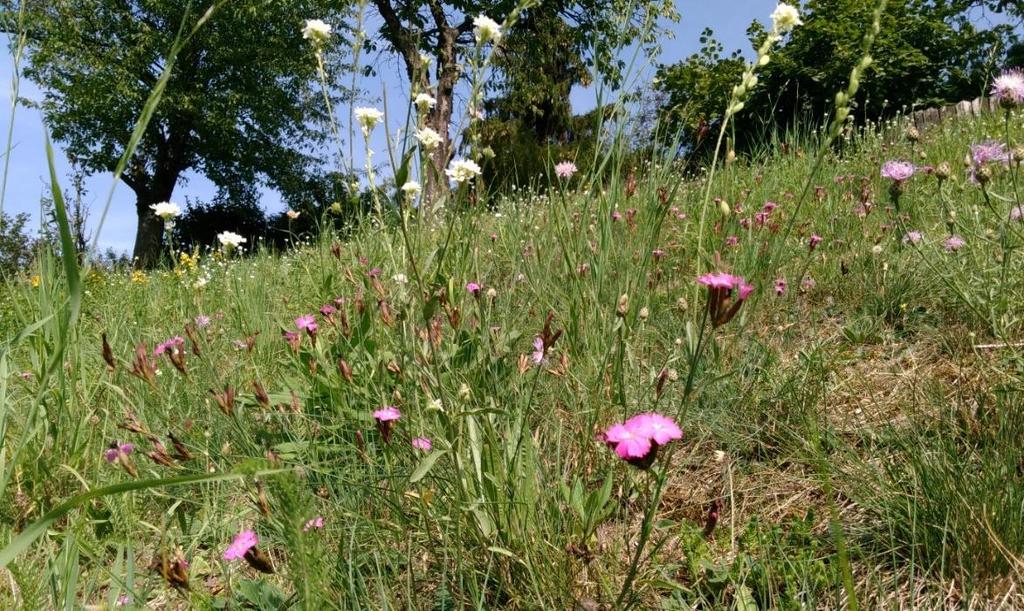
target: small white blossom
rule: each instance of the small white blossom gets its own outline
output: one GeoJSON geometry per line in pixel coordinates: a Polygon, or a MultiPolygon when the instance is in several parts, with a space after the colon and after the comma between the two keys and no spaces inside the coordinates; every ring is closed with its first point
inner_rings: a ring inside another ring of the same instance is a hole
{"type": "Polygon", "coordinates": [[[437,147],[442,142],[442,138],[438,132],[429,127],[425,127],[416,131],[415,136],[423,148],[427,150],[431,150],[437,147]]]}
{"type": "Polygon", "coordinates": [[[413,199],[419,194],[421,190],[421,184],[415,181],[408,181],[401,186],[401,190],[409,199],[413,199]]]}
{"type": "Polygon", "coordinates": [[[236,233],[228,231],[219,233],[217,237],[220,243],[227,248],[235,248],[248,241],[243,237],[236,233]]]}
{"type": "Polygon", "coordinates": [[[499,43],[501,39],[502,34],[500,25],[492,19],[484,15],[480,15],[474,19],[474,33],[477,44],[485,44],[489,42],[499,43]]]}
{"type": "Polygon", "coordinates": [[[415,105],[421,113],[425,113],[428,109],[433,108],[436,104],[436,99],[432,96],[426,93],[419,93],[414,100],[415,105]]]}
{"type": "Polygon", "coordinates": [[[446,175],[452,180],[458,183],[462,183],[468,181],[481,174],[481,168],[474,161],[465,159],[453,160],[445,171],[446,175]]]}
{"type": "Polygon", "coordinates": [[[379,109],[364,107],[359,107],[354,109],[354,115],[361,127],[363,133],[366,137],[385,116],[379,109]]]}
{"type": "Polygon", "coordinates": [[[292,210],[288,210],[286,213],[287,217],[291,220],[295,220],[299,217],[301,213],[297,211],[292,210]]]}
{"type": "Polygon", "coordinates": [[[155,215],[159,217],[165,221],[169,221],[181,215],[181,208],[177,204],[170,202],[161,202],[150,206],[155,215]]]}
{"type": "Polygon", "coordinates": [[[318,19],[307,20],[303,29],[303,38],[311,41],[316,45],[322,44],[328,40],[331,34],[332,27],[328,24],[318,19]]]}
{"type": "Polygon", "coordinates": [[[773,27],[773,31],[779,34],[783,34],[793,30],[796,26],[803,25],[797,8],[787,3],[779,3],[771,15],[773,27]]]}

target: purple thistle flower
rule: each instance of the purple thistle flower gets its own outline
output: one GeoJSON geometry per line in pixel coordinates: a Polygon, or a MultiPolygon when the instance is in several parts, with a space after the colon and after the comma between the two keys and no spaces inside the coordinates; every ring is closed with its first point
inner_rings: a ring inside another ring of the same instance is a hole
{"type": "Polygon", "coordinates": [[[881,170],[881,177],[892,180],[896,182],[902,182],[912,177],[917,168],[910,162],[899,160],[891,160],[884,163],[881,170]]]}
{"type": "Polygon", "coordinates": [[[990,93],[991,97],[998,101],[1000,105],[1007,109],[1012,107],[1024,105],[1024,74],[1019,67],[1007,70],[994,79],[990,93]]]}

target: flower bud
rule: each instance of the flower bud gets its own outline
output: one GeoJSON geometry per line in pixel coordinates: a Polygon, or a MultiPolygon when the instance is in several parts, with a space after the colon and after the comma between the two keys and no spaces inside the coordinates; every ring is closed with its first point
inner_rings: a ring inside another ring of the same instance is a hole
{"type": "Polygon", "coordinates": [[[939,181],[943,181],[948,179],[951,175],[951,168],[948,162],[942,161],[935,169],[935,175],[939,181]]]}
{"type": "Polygon", "coordinates": [[[618,300],[617,309],[617,315],[624,318],[627,314],[629,309],[629,299],[628,295],[623,293],[618,300]]]}

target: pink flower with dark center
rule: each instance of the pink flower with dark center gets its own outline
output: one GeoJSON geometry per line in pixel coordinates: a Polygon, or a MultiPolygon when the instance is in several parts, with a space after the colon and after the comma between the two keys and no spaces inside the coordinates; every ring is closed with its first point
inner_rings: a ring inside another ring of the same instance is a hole
{"type": "Polygon", "coordinates": [[[965,245],[966,243],[960,236],[956,235],[952,235],[946,238],[944,243],[944,247],[947,252],[953,252],[957,251],[965,245]]]}
{"type": "Polygon", "coordinates": [[[818,244],[822,242],[823,238],[816,234],[812,234],[809,240],[809,250],[812,251],[816,248],[818,244]]]}
{"type": "Polygon", "coordinates": [[[617,222],[617,221],[621,220],[622,216],[618,211],[612,211],[611,216],[613,222],[617,222]]]}
{"type": "Polygon", "coordinates": [[[733,247],[739,244],[739,240],[738,236],[731,235],[726,237],[725,242],[725,247],[733,247]]]}
{"type": "Polygon", "coordinates": [[[308,314],[299,317],[295,319],[295,325],[300,330],[304,330],[311,336],[316,334],[318,327],[315,319],[313,315],[308,314]]]}
{"type": "Polygon", "coordinates": [[[319,311],[324,318],[329,318],[336,312],[336,308],[329,304],[327,304],[320,307],[319,311]]]}
{"type": "Polygon", "coordinates": [[[315,518],[311,519],[306,522],[302,528],[303,532],[308,532],[313,529],[322,529],[324,525],[324,519],[322,516],[318,516],[315,518]]]}
{"type": "Polygon", "coordinates": [[[990,93],[991,97],[998,101],[1004,108],[1024,105],[1024,72],[1019,68],[1013,68],[1006,71],[994,79],[990,93]]]}
{"type": "Polygon", "coordinates": [[[247,552],[258,544],[258,535],[252,530],[244,530],[235,536],[232,542],[225,551],[223,555],[223,560],[235,560],[244,558],[247,552]]]}
{"type": "Polygon", "coordinates": [[[412,448],[423,451],[430,451],[432,447],[432,443],[429,438],[421,437],[416,437],[411,442],[412,448]]]}
{"type": "MultiPolygon", "coordinates": [[[[284,339],[294,351],[297,351],[299,347],[301,341],[301,337],[299,333],[294,331],[284,331],[282,335],[284,339]]],[[[246,347],[244,342],[240,342],[243,344],[242,348],[246,347]]]]}
{"type": "Polygon", "coordinates": [[[371,268],[373,269],[369,270],[368,275],[371,278],[378,278],[381,274],[382,272],[380,268],[371,268]]]}
{"type": "Polygon", "coordinates": [[[478,283],[474,282],[468,282],[465,287],[468,292],[475,296],[479,295],[481,287],[478,283]]]}
{"type": "Polygon", "coordinates": [[[577,171],[577,166],[571,161],[564,161],[554,166],[555,173],[558,177],[564,179],[570,179],[577,171]]]}
{"type": "Polygon", "coordinates": [[[762,212],[766,214],[771,214],[772,211],[778,207],[777,203],[771,201],[767,201],[762,208],[762,212]]]}
{"type": "Polygon", "coordinates": [[[23,381],[27,381],[32,379],[33,375],[30,371],[24,371],[19,374],[19,376],[23,381]]]}
{"type": "Polygon", "coordinates": [[[655,260],[659,260],[663,258],[665,254],[665,251],[661,249],[655,249],[652,251],[652,255],[655,260]]]}
{"type": "Polygon", "coordinates": [[[777,278],[774,285],[774,290],[777,296],[783,295],[786,289],[787,284],[784,278],[777,278]]]}
{"type": "Polygon", "coordinates": [[[882,165],[881,174],[882,177],[897,182],[902,182],[912,177],[915,172],[916,168],[912,163],[900,160],[891,160],[882,165]]]}

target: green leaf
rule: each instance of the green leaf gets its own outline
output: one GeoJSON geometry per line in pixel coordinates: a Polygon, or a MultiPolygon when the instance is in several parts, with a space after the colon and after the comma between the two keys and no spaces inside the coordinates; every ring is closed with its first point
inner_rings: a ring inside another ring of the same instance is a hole
{"type": "Polygon", "coordinates": [[[421,460],[421,461],[410,477],[409,482],[411,483],[415,483],[421,480],[432,469],[434,465],[441,456],[447,453],[447,450],[435,450],[421,460]]]}

